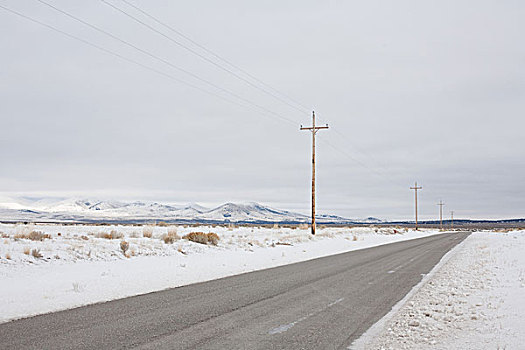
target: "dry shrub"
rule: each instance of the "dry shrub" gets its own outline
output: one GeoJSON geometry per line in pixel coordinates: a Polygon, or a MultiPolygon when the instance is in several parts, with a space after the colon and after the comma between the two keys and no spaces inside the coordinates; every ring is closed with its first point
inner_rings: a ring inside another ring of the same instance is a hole
{"type": "Polygon", "coordinates": [[[202,244],[207,244],[209,243],[213,245],[217,245],[220,238],[217,234],[213,233],[193,232],[192,232],[182,237],[187,240],[202,244]]]}
{"type": "Polygon", "coordinates": [[[354,234],[352,240],[355,241],[359,240],[357,239],[359,238],[355,235],[354,234]]]}
{"type": "Polygon", "coordinates": [[[143,237],[148,238],[152,238],[153,234],[153,227],[149,226],[144,226],[143,229],[143,237]]]}
{"type": "Polygon", "coordinates": [[[279,225],[276,223],[274,223],[272,228],[275,229],[279,229],[279,225]]]}
{"type": "Polygon", "coordinates": [[[8,238],[9,238],[9,235],[3,232],[0,232],[0,238],[5,238],[3,239],[8,238]]]}
{"type": "Polygon", "coordinates": [[[184,255],[186,255],[188,254],[184,251],[183,250],[180,246],[177,250],[178,252],[184,255]]]}
{"type": "Polygon", "coordinates": [[[302,223],[304,224],[301,224],[297,227],[302,230],[307,230],[309,228],[308,224],[302,223]]]}
{"type": "Polygon", "coordinates": [[[118,232],[115,230],[111,230],[110,233],[102,232],[98,234],[97,235],[98,238],[111,239],[120,239],[124,237],[124,236],[122,233],[118,232]]]}
{"type": "Polygon", "coordinates": [[[220,240],[219,236],[215,233],[208,233],[207,235],[208,243],[209,243],[216,246],[217,245],[219,240],[220,240]]]}
{"type": "Polygon", "coordinates": [[[26,255],[30,255],[31,252],[29,247],[25,247],[23,253],[26,255]]]}
{"type": "Polygon", "coordinates": [[[82,240],[89,240],[89,238],[87,236],[83,235],[81,237],[82,240]]]}
{"type": "Polygon", "coordinates": [[[120,242],[120,248],[123,254],[126,255],[126,253],[129,248],[129,244],[128,242],[123,240],[123,241],[120,242]]]}
{"type": "Polygon", "coordinates": [[[6,253],[6,258],[7,260],[11,260],[11,256],[10,253],[6,253]]]}
{"type": "Polygon", "coordinates": [[[156,226],[163,227],[167,227],[168,225],[166,222],[162,221],[161,221],[157,223],[156,226]]]}
{"type": "Polygon", "coordinates": [[[45,239],[51,239],[51,236],[40,231],[32,231],[28,233],[21,233],[15,234],[14,238],[17,239],[28,239],[34,241],[42,241],[45,239]]]}
{"type": "Polygon", "coordinates": [[[33,257],[38,258],[42,258],[42,254],[41,254],[39,249],[32,249],[31,254],[33,257]]]}
{"type": "Polygon", "coordinates": [[[180,239],[180,235],[179,237],[175,228],[169,228],[167,234],[164,234],[161,239],[167,244],[171,244],[180,239]]]}
{"type": "Polygon", "coordinates": [[[115,230],[111,230],[110,233],[111,239],[120,239],[124,237],[124,235],[122,233],[118,232],[115,230]]]}
{"type": "Polygon", "coordinates": [[[208,241],[207,236],[205,233],[201,232],[192,232],[184,236],[183,237],[183,238],[188,240],[194,242],[202,244],[207,244],[208,241]]]}

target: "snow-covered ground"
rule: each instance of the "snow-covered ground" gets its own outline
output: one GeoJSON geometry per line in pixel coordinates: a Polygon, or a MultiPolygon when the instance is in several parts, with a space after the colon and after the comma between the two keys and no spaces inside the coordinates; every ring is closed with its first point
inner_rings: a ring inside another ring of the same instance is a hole
{"type": "Polygon", "coordinates": [[[403,229],[363,227],[349,228],[318,228],[317,236],[312,236],[307,228],[209,227],[119,226],[57,225],[0,225],[0,323],[13,319],[126,297],[286,264],[373,246],[431,235],[439,232],[427,230],[417,232],[403,229]],[[200,244],[181,239],[166,244],[162,238],[169,233],[173,234],[175,229],[180,237],[192,231],[213,232],[221,237],[217,246],[200,244]],[[25,238],[34,230],[50,236],[40,241],[36,241],[25,238]],[[124,253],[121,249],[122,240],[130,246],[124,253]],[[113,232],[114,239],[103,238],[113,232]]]}
{"type": "Polygon", "coordinates": [[[507,233],[501,232],[478,232],[474,233],[447,255],[425,280],[419,285],[387,315],[351,346],[354,349],[525,349],[525,231],[511,231],[507,233]]]}

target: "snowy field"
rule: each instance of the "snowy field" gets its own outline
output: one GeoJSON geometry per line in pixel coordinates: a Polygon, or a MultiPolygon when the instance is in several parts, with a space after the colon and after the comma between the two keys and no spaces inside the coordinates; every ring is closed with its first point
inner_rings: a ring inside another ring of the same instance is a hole
{"type": "Polygon", "coordinates": [[[458,349],[525,349],[525,231],[511,231],[507,233],[501,232],[475,232],[444,257],[441,263],[403,300],[386,316],[350,347],[352,349],[437,349],[441,350],[458,349]]]}
{"type": "Polygon", "coordinates": [[[48,225],[0,225],[0,277],[2,284],[0,291],[0,322],[28,316],[126,297],[286,264],[378,245],[437,234],[437,231],[426,230],[417,232],[405,229],[364,227],[352,228],[318,228],[317,236],[312,236],[306,227],[298,228],[204,227],[116,226],[48,225]],[[197,243],[181,238],[191,232],[217,233],[219,240],[216,245],[197,243]]]}

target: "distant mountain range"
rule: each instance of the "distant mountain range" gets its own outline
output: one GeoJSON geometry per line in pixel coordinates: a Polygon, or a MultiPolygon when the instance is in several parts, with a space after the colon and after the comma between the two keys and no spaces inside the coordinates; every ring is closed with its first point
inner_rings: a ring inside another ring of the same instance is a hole
{"type": "MultiPolygon", "coordinates": [[[[275,209],[256,203],[239,204],[227,203],[215,208],[207,208],[197,204],[173,205],[138,201],[129,203],[114,201],[105,201],[86,199],[77,199],[55,200],[46,199],[32,200],[4,198],[0,198],[0,221],[9,222],[29,221],[34,222],[99,222],[122,223],[139,223],[161,221],[172,223],[252,223],[257,224],[274,223],[293,224],[310,222],[309,216],[289,211],[275,209]]],[[[382,220],[371,217],[364,219],[350,219],[332,215],[320,215],[315,217],[319,224],[366,224],[381,223],[382,220]]]]}

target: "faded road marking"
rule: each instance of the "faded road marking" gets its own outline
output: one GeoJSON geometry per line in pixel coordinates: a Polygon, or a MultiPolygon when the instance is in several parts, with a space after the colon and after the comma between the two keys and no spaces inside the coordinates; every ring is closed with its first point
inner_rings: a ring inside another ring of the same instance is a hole
{"type": "Polygon", "coordinates": [[[324,311],[334,305],[344,300],[344,298],[340,298],[328,304],[327,306],[316,312],[314,312],[302,317],[295,321],[288,324],[282,325],[279,326],[270,330],[269,333],[271,335],[283,333],[285,332],[294,326],[298,323],[303,321],[310,317],[320,313],[324,311]]]}

